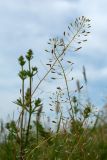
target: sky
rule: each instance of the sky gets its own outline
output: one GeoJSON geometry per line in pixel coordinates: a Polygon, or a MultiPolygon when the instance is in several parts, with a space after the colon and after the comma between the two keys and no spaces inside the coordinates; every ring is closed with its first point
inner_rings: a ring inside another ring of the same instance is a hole
{"type": "MultiPolygon", "coordinates": [[[[20,55],[26,53],[28,49],[32,49],[34,53],[35,60],[34,64],[38,65],[38,60],[43,62],[47,61],[43,50],[48,47],[47,44],[48,39],[57,36],[61,36],[63,32],[66,28],[68,24],[80,16],[85,16],[91,19],[91,23],[92,27],[90,36],[89,36],[87,44],[84,45],[82,50],[72,58],[76,62],[74,67],[77,78],[81,80],[82,72],[82,66],[84,65],[86,69],[87,73],[88,85],[88,93],[91,100],[96,106],[101,107],[106,103],[107,89],[107,44],[106,46],[107,38],[107,7],[107,0],[63,0],[4,0],[0,0],[0,102],[0,118],[6,118],[10,113],[10,115],[16,110],[16,106],[12,102],[16,100],[19,95],[20,81],[17,75],[18,75],[19,66],[17,60],[20,55]]],[[[51,88],[53,85],[51,82],[51,88]]]]}

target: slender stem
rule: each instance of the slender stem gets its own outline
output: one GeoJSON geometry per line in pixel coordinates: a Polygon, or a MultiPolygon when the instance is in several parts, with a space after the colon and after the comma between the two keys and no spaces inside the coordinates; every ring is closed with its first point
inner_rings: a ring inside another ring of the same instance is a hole
{"type": "Polygon", "coordinates": [[[63,52],[59,55],[50,68],[44,76],[39,82],[32,93],[31,97],[32,95],[33,97],[33,95],[36,91],[40,85],[47,76],[51,71],[53,67],[54,67],[58,60],[59,59],[64,55],[65,51],[67,51],[67,50],[71,44],[74,40],[76,36],[77,36],[80,31],[82,27],[82,25],[77,31],[71,40],[65,47],[62,51],[63,52]]]}
{"type": "MultiPolygon", "coordinates": [[[[25,144],[27,145],[29,137],[29,133],[31,120],[32,110],[31,98],[32,90],[32,77],[30,75],[29,80],[29,91],[30,89],[29,93],[30,91],[29,96],[29,108],[30,106],[29,111],[29,116],[27,129],[26,136],[26,143],[25,144]]],[[[31,74],[31,69],[30,62],[29,60],[29,70],[31,74]]]]}
{"type": "Polygon", "coordinates": [[[36,136],[37,140],[37,146],[38,144],[38,140],[39,134],[38,129],[39,121],[37,120],[36,130],[37,134],[36,132],[37,138],[36,136]]]}
{"type": "MultiPolygon", "coordinates": [[[[23,160],[23,153],[24,155],[23,151],[24,153],[23,144],[23,126],[24,112],[24,78],[22,81],[22,100],[23,106],[21,116],[21,122],[20,126],[21,124],[20,130],[21,128],[21,132],[20,135],[21,133],[20,138],[21,139],[20,146],[20,160],[23,160]]],[[[22,66],[22,70],[23,72],[23,68],[22,66]]]]}
{"type": "Polygon", "coordinates": [[[68,97],[71,108],[72,112],[72,116],[71,114],[73,121],[74,119],[74,115],[73,106],[72,106],[70,94],[68,84],[67,78],[65,72],[65,71],[60,61],[57,57],[55,51],[54,52],[55,57],[60,65],[60,66],[62,70],[65,81],[67,92],[68,97]]]}
{"type": "Polygon", "coordinates": [[[61,121],[62,117],[62,112],[61,112],[59,121],[57,126],[57,130],[56,133],[58,133],[60,128],[61,121]]]}

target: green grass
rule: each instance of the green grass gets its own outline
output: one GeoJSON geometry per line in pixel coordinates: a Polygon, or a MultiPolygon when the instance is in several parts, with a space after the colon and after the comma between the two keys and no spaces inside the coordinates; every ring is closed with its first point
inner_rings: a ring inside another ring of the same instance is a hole
{"type": "MultiPolygon", "coordinates": [[[[39,139],[37,144],[36,134],[36,130],[34,133],[34,128],[30,133],[30,141],[29,145],[25,148],[25,152],[24,159],[33,160],[37,159],[40,160],[94,160],[92,159],[99,160],[107,160],[107,153],[106,155],[107,149],[107,124],[102,124],[104,125],[97,125],[94,129],[92,128],[82,128],[82,132],[77,132],[77,131],[73,133],[66,130],[63,130],[57,133],[53,133],[48,131],[45,131],[45,129],[40,129],[39,132],[39,139]]],[[[1,133],[4,134],[4,138],[2,138],[2,142],[0,144],[0,160],[17,160],[19,159],[20,145],[18,145],[17,139],[12,135],[13,133],[9,135],[5,135],[5,133],[1,133]]]]}

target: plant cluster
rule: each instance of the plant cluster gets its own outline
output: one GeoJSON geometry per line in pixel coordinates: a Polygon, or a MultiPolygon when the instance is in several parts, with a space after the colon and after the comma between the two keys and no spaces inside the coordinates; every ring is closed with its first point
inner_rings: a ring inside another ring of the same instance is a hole
{"type": "MultiPolygon", "coordinates": [[[[81,85],[79,80],[76,81],[77,88],[73,91],[72,90],[71,85],[74,80],[74,77],[72,77],[72,71],[74,63],[69,59],[66,58],[66,54],[69,52],[75,53],[81,49],[83,43],[87,41],[87,37],[90,32],[89,30],[91,26],[89,18],[83,17],[76,18],[76,20],[68,26],[68,30],[63,32],[63,38],[57,38],[49,39],[49,48],[45,50],[51,57],[46,65],[48,68],[48,70],[39,81],[33,89],[34,77],[38,77],[39,72],[37,67],[32,65],[33,53],[31,49],[26,53],[25,58],[22,54],[18,59],[20,70],[18,74],[21,81],[20,97],[14,102],[18,106],[20,110],[18,119],[10,121],[5,125],[1,120],[0,139],[0,160],[36,160],[34,159],[43,160],[106,160],[107,158],[106,154],[107,144],[105,141],[107,137],[107,129],[105,120],[102,124],[101,116],[93,112],[93,105],[87,100],[84,105],[79,98],[81,94],[81,91],[84,86],[83,84],[81,85]],[[53,121],[48,115],[47,123],[49,127],[45,127],[41,119],[44,115],[43,110],[44,105],[40,96],[38,96],[37,92],[40,87],[42,83],[45,83],[46,78],[50,78],[52,84],[55,81],[59,81],[59,84],[56,88],[56,92],[49,95],[49,103],[50,111],[55,113],[55,118],[53,121]],[[93,120],[93,124],[91,124],[93,120]]],[[[87,80],[85,68],[83,65],[83,73],[85,85],[87,85],[87,80]]]]}

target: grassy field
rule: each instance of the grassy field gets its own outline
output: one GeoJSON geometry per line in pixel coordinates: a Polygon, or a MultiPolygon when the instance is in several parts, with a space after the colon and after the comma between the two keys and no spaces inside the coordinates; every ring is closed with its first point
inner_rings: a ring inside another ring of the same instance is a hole
{"type": "MultiPolygon", "coordinates": [[[[86,127],[84,128],[80,121],[76,121],[70,124],[69,125],[69,130],[65,128],[60,129],[58,132],[53,132],[46,129],[39,123],[38,126],[38,137],[37,134],[37,125],[34,121],[34,124],[32,125],[32,129],[30,129],[29,140],[26,146],[24,144],[23,149],[24,147],[23,159],[34,160],[36,159],[41,160],[94,160],[92,159],[99,160],[107,160],[107,124],[104,120],[104,119],[100,120],[100,116],[99,119],[93,127],[86,127]]],[[[4,124],[1,121],[1,128],[0,137],[1,141],[0,146],[0,160],[16,160],[20,159],[20,139],[18,139],[16,126],[14,121],[8,123],[5,128],[4,124]]]]}

